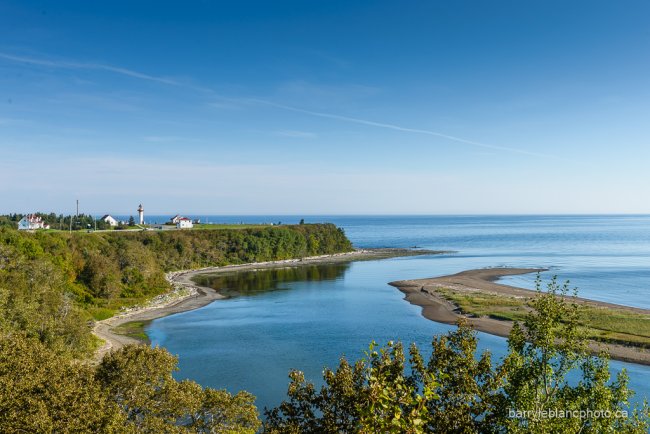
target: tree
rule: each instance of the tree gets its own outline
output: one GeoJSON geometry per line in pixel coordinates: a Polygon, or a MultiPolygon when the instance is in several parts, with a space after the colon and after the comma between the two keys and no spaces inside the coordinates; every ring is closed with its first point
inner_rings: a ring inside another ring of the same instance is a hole
{"type": "Polygon", "coordinates": [[[97,370],[96,379],[115,401],[125,414],[129,424],[140,432],[188,432],[223,432],[254,433],[260,426],[253,396],[244,391],[233,396],[223,390],[203,389],[196,383],[186,380],[178,382],[172,376],[172,372],[177,370],[177,359],[162,348],[151,348],[141,345],[130,345],[105,356],[97,370]]]}
{"type": "Polygon", "coordinates": [[[128,226],[135,226],[135,220],[133,216],[131,216],[129,217],[128,226]]]}
{"type": "Polygon", "coordinates": [[[224,391],[204,388],[191,381],[175,381],[170,373],[176,369],[176,359],[163,349],[154,349],[144,346],[130,346],[107,355],[96,370],[71,358],[55,353],[38,340],[21,333],[0,336],[0,433],[42,432],[147,433],[254,433],[260,426],[253,396],[245,392],[232,395],[224,391]]]}
{"type": "Polygon", "coordinates": [[[11,334],[18,332],[37,339],[52,351],[82,356],[88,352],[92,346],[92,339],[83,314],[74,302],[74,297],[68,290],[69,286],[62,269],[45,260],[43,249],[38,249],[36,244],[26,243],[22,245],[0,245],[0,333],[11,334]]]}
{"type": "MultiPolygon", "coordinates": [[[[490,352],[485,351],[479,355],[477,351],[478,340],[476,334],[465,320],[460,319],[456,330],[445,335],[435,336],[432,341],[432,351],[430,359],[426,365],[421,357],[412,358],[413,369],[421,375],[428,375],[436,379],[438,384],[434,391],[437,395],[436,399],[429,401],[428,406],[429,415],[426,427],[426,432],[454,432],[458,433],[483,432],[490,432],[494,419],[493,409],[497,407],[502,399],[499,391],[503,384],[503,372],[493,367],[490,352]]],[[[414,345],[411,354],[419,354],[414,345]]]]}
{"type": "MultiPolygon", "coordinates": [[[[266,411],[267,420],[265,430],[271,433],[336,433],[345,432],[378,433],[422,433],[429,417],[427,404],[437,397],[433,391],[437,385],[434,379],[426,373],[412,371],[410,375],[404,375],[405,357],[401,344],[388,343],[387,347],[376,350],[372,343],[366,357],[352,366],[343,357],[336,372],[326,369],[323,375],[326,385],[317,392],[313,384],[306,381],[303,372],[295,371],[290,372],[289,400],[284,402],[277,408],[266,411]]],[[[411,353],[412,358],[421,356],[411,353]]]]}
{"type": "Polygon", "coordinates": [[[5,433],[87,432],[118,433],[126,432],[124,425],[124,416],[118,407],[94,380],[91,368],[72,362],[64,357],[57,355],[36,339],[27,337],[19,333],[0,337],[0,432],[5,433]]]}
{"type": "Polygon", "coordinates": [[[546,293],[542,291],[541,281],[538,275],[536,284],[538,295],[531,303],[532,311],[526,318],[523,324],[516,323],[508,339],[509,353],[501,366],[506,376],[503,394],[505,408],[499,408],[500,418],[499,424],[514,433],[547,433],[554,432],[599,433],[606,432],[645,433],[648,429],[648,409],[646,405],[637,410],[628,410],[629,398],[634,394],[627,386],[629,380],[624,370],[610,383],[608,356],[604,353],[598,356],[591,356],[588,351],[588,342],[578,323],[580,308],[575,299],[577,292],[568,298],[568,282],[561,287],[555,278],[548,284],[546,293]],[[578,385],[572,384],[569,380],[569,373],[579,374],[578,385]],[[570,417],[549,417],[549,413],[570,412],[570,417]]]}
{"type": "Polygon", "coordinates": [[[539,277],[537,283],[538,295],[530,304],[532,311],[522,324],[515,324],[508,340],[509,354],[494,367],[488,351],[476,357],[477,334],[462,320],[457,329],[444,336],[434,337],[430,360],[426,364],[414,344],[410,349],[410,367],[406,369],[401,345],[390,343],[378,352],[372,346],[366,357],[352,366],[343,358],[336,371],[324,370],[325,385],[318,391],[299,371],[291,371],[288,398],[279,407],[266,411],[265,431],[272,433],[286,432],[315,433],[364,432],[523,433],[647,433],[650,415],[647,404],[635,409],[629,409],[629,399],[633,392],[627,387],[627,377],[624,371],[611,383],[607,355],[591,356],[587,351],[587,342],[578,325],[579,305],[568,296],[568,286],[560,288],[555,278],[549,283],[547,292],[542,292],[539,277]],[[577,383],[568,379],[570,374],[579,376],[577,383]]]}

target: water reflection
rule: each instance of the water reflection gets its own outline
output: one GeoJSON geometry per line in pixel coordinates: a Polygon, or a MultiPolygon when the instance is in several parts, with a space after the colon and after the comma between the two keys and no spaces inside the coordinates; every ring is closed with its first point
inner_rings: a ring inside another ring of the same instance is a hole
{"type": "Polygon", "coordinates": [[[243,271],[235,271],[222,273],[198,275],[194,280],[197,284],[219,290],[222,294],[232,297],[240,295],[253,295],[263,292],[288,289],[287,284],[293,282],[333,281],[343,277],[350,265],[349,263],[340,263],[336,264],[314,265],[306,265],[282,268],[274,268],[243,271]]]}
{"type": "MultiPolygon", "coordinates": [[[[382,345],[391,340],[400,340],[406,345],[415,342],[427,358],[431,349],[431,337],[453,330],[453,326],[429,321],[422,317],[419,308],[403,300],[403,294],[386,283],[395,280],[454,273],[468,267],[467,259],[451,257],[408,257],[384,260],[234,272],[202,276],[201,283],[216,288],[226,288],[229,293],[245,295],[215,302],[203,308],[155,320],[147,329],[153,345],[160,345],[179,355],[180,369],[176,378],[190,378],[203,385],[235,391],[247,390],[257,396],[257,403],[260,408],[277,406],[286,397],[287,373],[292,369],[303,370],[307,378],[320,386],[323,366],[336,367],[341,355],[357,361],[373,339],[382,345]]],[[[646,380],[650,374],[650,367],[612,361],[612,371],[615,375],[624,367],[630,371],[630,386],[638,392],[633,402],[640,402],[650,394],[646,380]]],[[[489,349],[497,361],[506,354],[506,339],[479,332],[479,346],[481,350],[489,349]]],[[[490,263],[476,262],[475,267],[486,266],[490,263]]]]}

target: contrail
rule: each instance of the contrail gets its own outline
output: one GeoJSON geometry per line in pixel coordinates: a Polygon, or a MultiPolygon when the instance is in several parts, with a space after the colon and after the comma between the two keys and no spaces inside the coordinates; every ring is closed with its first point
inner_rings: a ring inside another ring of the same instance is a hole
{"type": "Polygon", "coordinates": [[[392,130],[426,135],[438,137],[466,144],[489,149],[516,153],[531,156],[549,158],[558,158],[551,155],[538,153],[519,149],[489,144],[466,139],[430,130],[420,129],[405,127],[393,124],[385,123],[334,114],[309,110],[291,106],[275,103],[271,101],[258,99],[249,99],[245,101],[266,105],[286,110],[310,115],[320,117],[338,120],[342,121],[392,130]]]}
{"type": "Polygon", "coordinates": [[[55,61],[15,55],[0,52],[0,59],[21,63],[56,68],[98,70],[119,74],[130,77],[178,87],[182,87],[211,94],[221,99],[232,102],[264,105],[313,116],[397,131],[433,136],[465,144],[488,149],[509,152],[529,156],[558,159],[560,158],[554,156],[525,150],[489,144],[450,135],[430,130],[411,128],[389,123],[384,123],[358,118],[310,110],[278,103],[271,101],[260,99],[231,98],[220,96],[213,89],[197,86],[168,78],[150,75],[129,69],[100,63],[72,62],[68,61],[55,61]]]}
{"type": "Polygon", "coordinates": [[[104,64],[63,61],[54,61],[21,56],[17,56],[0,52],[0,58],[20,63],[66,69],[77,69],[100,70],[119,74],[135,78],[157,82],[170,85],[178,86],[182,84],[174,80],[162,77],[153,76],[128,69],[104,64]]]}

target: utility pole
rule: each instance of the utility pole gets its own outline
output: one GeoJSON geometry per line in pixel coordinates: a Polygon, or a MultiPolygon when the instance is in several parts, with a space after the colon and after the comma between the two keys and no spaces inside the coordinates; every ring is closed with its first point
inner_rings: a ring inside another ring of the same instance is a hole
{"type": "Polygon", "coordinates": [[[79,201],[77,198],[76,203],[76,217],[78,221],[79,213],[79,201]]]}

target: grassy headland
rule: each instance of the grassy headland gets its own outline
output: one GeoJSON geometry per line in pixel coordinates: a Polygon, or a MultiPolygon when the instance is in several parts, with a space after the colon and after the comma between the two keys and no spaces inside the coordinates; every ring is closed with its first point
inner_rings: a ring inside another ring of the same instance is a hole
{"type": "Polygon", "coordinates": [[[124,307],[142,304],[153,297],[171,290],[171,285],[165,278],[165,272],[255,262],[271,261],[347,252],[354,249],[342,230],[331,224],[306,224],[289,226],[273,226],[212,230],[170,231],[117,231],[93,233],[41,231],[31,233],[0,227],[0,331],[22,330],[63,351],[70,351],[78,355],[90,352],[96,344],[90,333],[87,321],[108,318],[124,307]]]}
{"type": "Polygon", "coordinates": [[[96,357],[100,358],[108,351],[132,343],[149,343],[145,329],[151,320],[176,313],[196,309],[206,305],[217,299],[227,298],[247,293],[273,290],[274,285],[278,280],[319,279],[324,275],[339,275],[341,264],[356,261],[376,260],[397,257],[449,253],[444,251],[420,250],[396,248],[377,248],[291,259],[228,265],[217,267],[208,267],[172,273],[167,276],[176,289],[172,292],[156,297],[146,305],[96,323],[94,334],[101,337],[107,344],[97,351],[96,357]],[[257,273],[263,269],[274,269],[272,279],[269,273],[257,273]]]}

